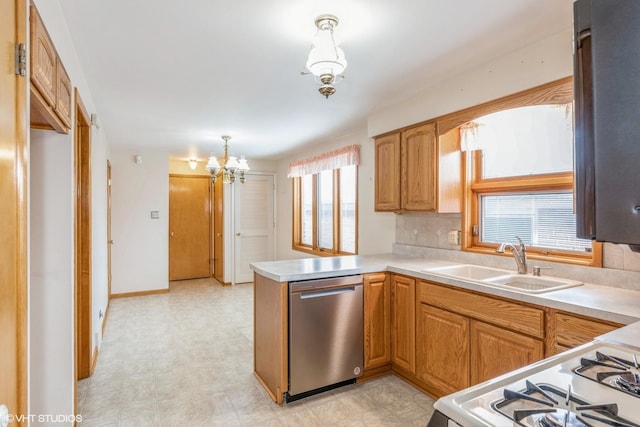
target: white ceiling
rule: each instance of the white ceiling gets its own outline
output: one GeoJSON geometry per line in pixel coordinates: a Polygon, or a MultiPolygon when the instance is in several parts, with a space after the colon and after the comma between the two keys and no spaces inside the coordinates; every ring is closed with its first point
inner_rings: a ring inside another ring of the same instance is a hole
{"type": "Polygon", "coordinates": [[[113,147],[167,150],[173,158],[206,157],[211,152],[222,154],[221,134],[231,134],[230,151],[251,158],[276,159],[297,147],[339,136],[366,125],[366,118],[374,110],[406,98],[437,81],[571,27],[572,0],[160,0],[59,0],[95,102],[101,125],[113,147]],[[335,32],[349,64],[343,81],[336,86],[337,92],[327,100],[319,94],[312,77],[301,75],[315,30],[314,18],[323,13],[335,14],[341,21],[335,32]]]}

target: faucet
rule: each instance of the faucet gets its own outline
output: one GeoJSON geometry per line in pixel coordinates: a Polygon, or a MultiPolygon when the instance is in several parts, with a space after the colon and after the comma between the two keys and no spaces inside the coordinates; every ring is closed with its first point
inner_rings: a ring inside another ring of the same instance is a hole
{"type": "Polygon", "coordinates": [[[497,253],[504,253],[505,249],[510,249],[514,256],[517,266],[518,274],[527,274],[528,270],[527,264],[526,249],[525,245],[520,237],[515,236],[519,243],[518,247],[516,247],[510,243],[502,243],[496,250],[497,253]]]}

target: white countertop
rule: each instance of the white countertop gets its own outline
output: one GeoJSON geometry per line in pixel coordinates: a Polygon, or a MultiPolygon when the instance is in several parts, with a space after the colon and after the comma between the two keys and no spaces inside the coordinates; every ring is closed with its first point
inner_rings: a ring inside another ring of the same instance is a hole
{"type": "MultiPolygon", "coordinates": [[[[278,282],[285,282],[387,271],[411,276],[466,289],[588,316],[623,324],[630,324],[640,320],[640,292],[636,291],[596,285],[586,283],[581,286],[539,294],[531,294],[508,289],[496,288],[475,282],[440,276],[423,270],[429,268],[459,263],[436,259],[428,259],[420,257],[411,257],[392,254],[349,256],[331,257],[252,263],[251,268],[258,274],[278,282]]],[[[634,336],[640,336],[640,326],[638,326],[634,336]]]]}

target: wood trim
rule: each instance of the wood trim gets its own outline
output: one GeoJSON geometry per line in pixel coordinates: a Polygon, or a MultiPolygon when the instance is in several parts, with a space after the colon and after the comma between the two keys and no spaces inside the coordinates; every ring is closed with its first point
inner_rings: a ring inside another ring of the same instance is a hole
{"type": "Polygon", "coordinates": [[[74,91],[75,104],[74,145],[75,197],[75,228],[74,233],[75,241],[74,268],[75,272],[76,338],[76,379],[88,378],[91,374],[92,358],[92,228],[91,177],[91,125],[89,115],[82,101],[77,87],[74,91]]]}
{"type": "Polygon", "coordinates": [[[97,364],[99,352],[97,344],[96,346],[94,346],[94,347],[91,359],[90,376],[93,375],[94,372],[97,364]]]}
{"type": "Polygon", "coordinates": [[[568,173],[559,173],[542,175],[528,176],[511,177],[504,179],[487,179],[475,182],[471,184],[471,189],[474,193],[483,194],[488,194],[508,191],[512,192],[521,190],[526,191],[555,190],[573,190],[573,173],[568,173]]]}
{"type": "Polygon", "coordinates": [[[161,289],[141,291],[124,293],[120,293],[112,294],[111,297],[114,298],[124,298],[141,296],[154,295],[167,293],[171,290],[167,289],[161,289]]]}

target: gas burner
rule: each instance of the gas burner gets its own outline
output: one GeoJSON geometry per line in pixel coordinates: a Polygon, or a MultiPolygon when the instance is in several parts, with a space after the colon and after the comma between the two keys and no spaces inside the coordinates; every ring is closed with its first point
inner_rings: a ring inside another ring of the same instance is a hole
{"type": "Polygon", "coordinates": [[[600,352],[596,352],[596,359],[581,358],[579,367],[575,368],[574,372],[579,375],[607,386],[634,396],[640,398],[640,367],[638,363],[636,355],[632,354],[632,361],[609,355],[600,352]]]}
{"type": "Polygon", "coordinates": [[[525,390],[515,391],[508,389],[503,389],[503,399],[496,401],[491,405],[494,410],[511,419],[518,425],[528,427],[597,427],[606,426],[629,427],[640,427],[639,425],[618,416],[618,407],[615,403],[594,405],[572,394],[570,385],[566,391],[549,384],[535,384],[527,380],[525,390]]]}

